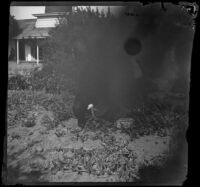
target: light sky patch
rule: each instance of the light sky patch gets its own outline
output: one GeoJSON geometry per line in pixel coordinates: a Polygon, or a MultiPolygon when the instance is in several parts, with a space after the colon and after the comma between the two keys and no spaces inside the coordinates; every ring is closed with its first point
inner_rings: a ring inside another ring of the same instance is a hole
{"type": "Polygon", "coordinates": [[[45,6],[11,6],[10,9],[10,14],[14,16],[15,18],[15,19],[19,20],[20,19],[35,19],[37,18],[32,15],[33,14],[38,14],[42,13],[40,14],[44,13],[45,9],[45,6]]]}
{"type": "MultiPolygon", "coordinates": [[[[45,6],[11,6],[10,9],[10,14],[14,16],[16,20],[25,19],[37,19],[31,14],[41,14],[45,13],[45,6]]],[[[102,10],[105,14],[106,13],[108,9],[108,6],[95,6],[90,6],[92,10],[96,10],[97,7],[98,7],[100,13],[102,10]]],[[[121,7],[119,6],[110,6],[111,13],[115,14],[121,7]]],[[[87,7],[85,6],[79,6],[77,7],[82,7],[84,9],[87,7]]]]}

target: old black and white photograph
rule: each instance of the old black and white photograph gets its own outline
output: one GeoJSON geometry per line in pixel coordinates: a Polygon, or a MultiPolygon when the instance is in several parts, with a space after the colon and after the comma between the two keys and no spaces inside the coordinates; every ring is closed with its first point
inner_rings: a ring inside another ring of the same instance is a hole
{"type": "Polygon", "coordinates": [[[69,184],[75,182],[79,184],[92,183],[104,184],[119,183],[137,185],[183,185],[188,175],[188,144],[186,136],[189,125],[189,119],[191,63],[195,30],[195,21],[198,11],[197,3],[182,2],[175,4],[168,2],[145,3],[139,2],[96,2],[92,3],[76,2],[53,2],[42,1],[35,3],[14,2],[10,4],[9,20],[8,61],[7,110],[5,157],[6,168],[3,172],[4,183],[13,185],[18,184],[69,184]]]}

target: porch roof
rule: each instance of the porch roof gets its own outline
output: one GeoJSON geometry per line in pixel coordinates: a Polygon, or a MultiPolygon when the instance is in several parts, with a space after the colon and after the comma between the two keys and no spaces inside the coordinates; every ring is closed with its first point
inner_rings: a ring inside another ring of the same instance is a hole
{"type": "Polygon", "coordinates": [[[49,30],[52,28],[36,28],[35,25],[36,19],[31,19],[29,20],[17,20],[18,23],[21,30],[21,33],[19,34],[15,37],[12,39],[28,39],[41,38],[45,38],[49,36],[49,30]]]}

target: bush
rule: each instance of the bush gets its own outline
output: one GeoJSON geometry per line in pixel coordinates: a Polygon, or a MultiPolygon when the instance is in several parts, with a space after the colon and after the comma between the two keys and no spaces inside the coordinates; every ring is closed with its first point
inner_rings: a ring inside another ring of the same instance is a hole
{"type": "Polygon", "coordinates": [[[164,135],[162,129],[168,128],[175,127],[181,131],[183,133],[185,133],[185,129],[187,128],[188,122],[188,98],[184,96],[175,94],[169,94],[155,93],[155,94],[148,98],[146,103],[137,106],[131,110],[129,115],[134,118],[134,126],[130,129],[131,131],[134,135],[138,133],[138,134],[142,135],[149,134],[156,132],[160,134],[160,135],[164,135]]]}
{"type": "MultiPolygon", "coordinates": [[[[123,48],[124,42],[130,37],[137,37],[141,39],[142,47],[141,55],[138,58],[142,72],[144,77],[151,79],[159,80],[168,86],[168,79],[171,80],[171,69],[174,68],[171,64],[177,65],[178,70],[177,75],[182,81],[182,77],[187,76],[186,69],[188,70],[188,59],[190,55],[189,53],[189,49],[183,46],[191,46],[190,41],[192,40],[193,32],[191,29],[192,22],[192,17],[184,10],[179,7],[170,7],[167,12],[161,12],[157,4],[145,7],[139,5],[135,10],[139,17],[131,16],[127,16],[122,13],[120,16],[115,17],[110,14],[106,16],[97,11],[95,12],[89,8],[86,10],[78,10],[67,15],[56,28],[52,29],[50,33],[51,37],[44,45],[44,57],[47,62],[53,65],[54,72],[60,76],[63,75],[65,80],[71,80],[76,84],[79,80],[77,79],[81,78],[80,73],[86,74],[94,72],[93,71],[90,64],[96,64],[100,67],[107,65],[108,71],[113,69],[114,65],[122,61],[127,62],[130,60],[130,56],[125,54],[123,48]],[[86,66],[88,67],[86,72],[81,72],[86,66]],[[155,42],[160,46],[153,47],[155,42]],[[180,72],[185,76],[178,75],[180,70],[180,72]],[[167,56],[167,62],[165,62],[165,56],[167,56]],[[179,49],[182,44],[183,48],[179,49]],[[155,24],[155,20],[159,21],[155,24]],[[182,57],[184,53],[184,58],[182,57]],[[169,75],[169,77],[164,77],[169,75]]],[[[146,92],[146,89],[139,92],[146,92]]],[[[170,82],[168,87],[171,87],[171,82],[170,82]]],[[[63,84],[68,84],[68,81],[63,84]]]]}
{"type": "Polygon", "coordinates": [[[65,93],[68,94],[68,100],[64,102],[63,98],[61,96],[50,94],[48,94],[44,92],[22,91],[13,91],[9,90],[8,93],[7,107],[8,115],[7,117],[8,121],[8,126],[12,126],[18,123],[22,123],[27,117],[29,112],[33,110],[35,105],[39,105],[44,107],[47,111],[53,111],[56,121],[61,122],[59,121],[65,120],[71,117],[72,115],[72,108],[73,98],[69,93],[65,93]]]}
{"type": "Polygon", "coordinates": [[[79,10],[78,9],[76,13],[72,13],[62,20],[60,25],[50,31],[51,36],[48,41],[45,42],[41,45],[44,45],[44,58],[47,63],[49,67],[53,67],[52,70],[53,74],[49,75],[46,81],[48,89],[48,91],[52,90],[50,85],[55,85],[54,82],[57,84],[54,89],[67,89],[70,91],[75,91],[77,86],[77,81],[79,78],[80,72],[82,67],[91,62],[95,60],[104,61],[105,59],[98,59],[106,55],[99,55],[102,53],[99,51],[105,48],[103,37],[105,37],[105,21],[110,19],[104,17],[100,17],[101,14],[93,12],[90,9],[86,10],[79,10]]]}
{"type": "Polygon", "coordinates": [[[24,75],[19,74],[15,76],[9,77],[8,82],[8,90],[26,90],[39,91],[43,90],[48,93],[59,94],[64,91],[67,91],[73,94],[76,88],[75,84],[72,79],[70,79],[58,74],[56,74],[52,67],[54,67],[50,64],[45,64],[41,71],[40,70],[36,68],[31,72],[28,74],[22,74],[24,75]]]}
{"type": "Polygon", "coordinates": [[[8,90],[24,90],[29,89],[31,85],[30,84],[28,80],[25,76],[19,75],[15,75],[17,76],[13,76],[8,79],[8,90]]]}
{"type": "Polygon", "coordinates": [[[43,69],[39,71],[36,69],[32,72],[30,77],[29,80],[31,87],[32,90],[44,90],[48,93],[60,94],[61,92],[66,91],[73,93],[75,89],[75,85],[73,81],[73,80],[70,79],[62,76],[62,74],[60,75],[55,73],[55,72],[52,65],[51,64],[48,64],[44,65],[43,69]]]}

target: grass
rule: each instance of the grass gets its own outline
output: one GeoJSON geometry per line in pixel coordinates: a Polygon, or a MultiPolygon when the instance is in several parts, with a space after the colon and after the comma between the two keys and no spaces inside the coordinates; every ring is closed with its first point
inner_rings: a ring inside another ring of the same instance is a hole
{"type": "Polygon", "coordinates": [[[22,74],[27,72],[31,72],[34,69],[38,67],[42,67],[44,65],[40,64],[38,65],[34,62],[25,62],[18,64],[17,65],[16,61],[9,61],[8,64],[8,72],[9,76],[17,75],[18,74],[22,74]]]}

